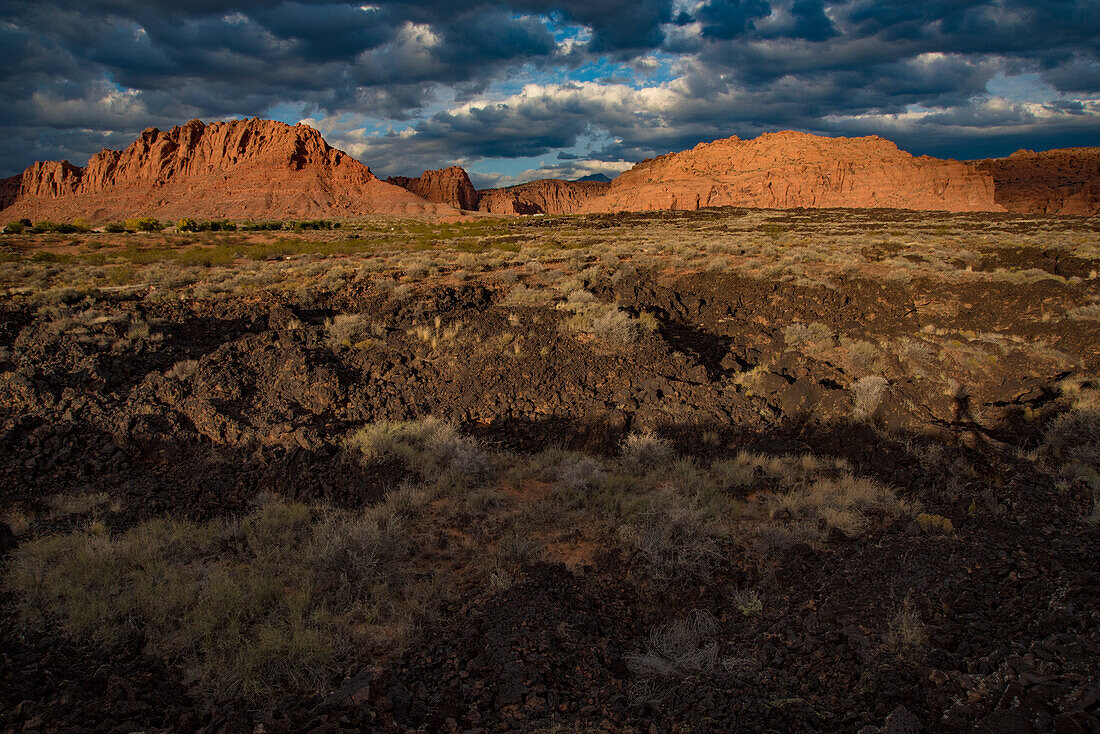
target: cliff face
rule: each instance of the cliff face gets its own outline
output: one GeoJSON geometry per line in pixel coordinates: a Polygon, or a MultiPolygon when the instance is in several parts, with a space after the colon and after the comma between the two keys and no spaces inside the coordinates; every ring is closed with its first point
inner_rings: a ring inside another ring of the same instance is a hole
{"type": "Polygon", "coordinates": [[[956,211],[1002,211],[994,200],[992,178],[964,163],[927,157],[913,157],[889,141],[875,136],[860,138],[830,138],[795,132],[780,132],[742,141],[735,137],[698,145],[692,149],[644,161],[614,179],[605,195],[587,200],[579,210],[588,212],[687,209],[723,205],[772,208],[823,207],[878,207],[956,211]]]}
{"type": "Polygon", "coordinates": [[[327,144],[318,131],[306,126],[254,119],[208,124],[195,120],[167,131],[148,128],[125,151],[100,151],[83,170],[66,162],[34,163],[21,175],[18,193],[2,212],[7,218],[70,219],[81,215],[99,221],[135,215],[255,218],[280,218],[310,216],[352,216],[371,213],[432,214],[455,213],[449,206],[430,203],[401,188],[379,181],[365,165],[327,144]]]}
{"type": "Polygon", "coordinates": [[[607,191],[610,184],[602,182],[587,182],[543,179],[505,188],[480,190],[479,210],[496,214],[563,214],[574,213],[581,210],[585,203],[607,191]]]}
{"type": "Polygon", "coordinates": [[[404,188],[430,202],[447,204],[463,210],[477,210],[479,196],[465,170],[455,165],[444,169],[424,171],[421,176],[413,178],[401,176],[389,177],[386,182],[404,188]]]}
{"type": "Polygon", "coordinates": [[[974,161],[973,165],[979,170],[990,173],[995,183],[995,201],[1009,211],[1023,213],[1093,215],[1100,212],[1100,147],[1058,149],[1044,152],[1020,150],[1005,158],[974,161]]]}

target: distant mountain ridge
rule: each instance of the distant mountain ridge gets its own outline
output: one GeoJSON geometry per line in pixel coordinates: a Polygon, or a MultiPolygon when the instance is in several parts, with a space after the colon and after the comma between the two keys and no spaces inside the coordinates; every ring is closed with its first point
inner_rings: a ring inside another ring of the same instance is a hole
{"type": "Polygon", "coordinates": [[[0,215],[8,218],[106,221],[131,216],[234,218],[354,217],[373,214],[438,217],[458,217],[461,210],[501,214],[556,214],[698,208],[723,205],[771,208],[824,207],[881,207],[919,210],[1091,214],[1100,212],[1100,148],[1075,148],[1042,152],[1020,151],[1006,158],[964,162],[911,155],[881,137],[833,138],[790,131],[764,134],[748,141],[733,136],[640,162],[611,181],[594,180],[600,173],[575,181],[544,179],[505,188],[475,190],[465,170],[457,166],[379,181],[366,165],[330,145],[310,126],[254,119],[206,124],[197,119],[167,131],[149,128],[123,151],[103,150],[81,168],[64,161],[35,162],[20,175],[0,180],[0,215]]]}
{"type": "Polygon", "coordinates": [[[575,182],[597,182],[608,183],[612,181],[612,178],[602,173],[594,173],[572,180],[575,182]]]}

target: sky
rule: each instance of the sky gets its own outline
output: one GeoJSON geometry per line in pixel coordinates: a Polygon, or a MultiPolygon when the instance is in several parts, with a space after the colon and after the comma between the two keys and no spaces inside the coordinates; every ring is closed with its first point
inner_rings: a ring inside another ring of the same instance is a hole
{"type": "Polygon", "coordinates": [[[881,135],[912,153],[967,159],[1007,155],[1016,150],[1100,144],[1100,0],[590,0],[428,0],[420,2],[301,0],[0,0],[0,176],[14,175],[35,160],[66,159],[81,166],[102,147],[122,149],[145,127],[167,128],[197,118],[205,121],[257,117],[310,124],[384,178],[455,164],[465,167],[478,187],[506,185],[542,177],[575,178],[598,172],[613,176],[640,160],[715,139],[791,129],[827,135],[881,135]]]}

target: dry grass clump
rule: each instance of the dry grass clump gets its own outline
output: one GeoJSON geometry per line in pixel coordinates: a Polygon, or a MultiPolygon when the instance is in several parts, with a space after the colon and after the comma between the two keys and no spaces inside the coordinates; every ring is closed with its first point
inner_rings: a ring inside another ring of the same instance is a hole
{"type": "Polygon", "coordinates": [[[822,479],[780,495],[774,496],[767,501],[768,513],[771,518],[799,521],[810,521],[825,529],[835,529],[850,537],[858,537],[869,524],[869,516],[898,517],[909,508],[892,490],[869,478],[859,478],[848,475],[833,479],[822,479]]]}
{"type": "Polygon", "coordinates": [[[485,475],[489,468],[489,457],[477,440],[462,435],[454,425],[432,416],[420,420],[406,421],[381,421],[367,426],[351,435],[347,440],[348,449],[359,453],[364,461],[397,460],[410,470],[424,476],[445,477],[454,480],[472,481],[485,475]]]}
{"type": "Polygon", "coordinates": [[[185,382],[192,378],[198,370],[199,364],[197,360],[190,359],[186,360],[182,360],[174,364],[170,369],[165,372],[165,378],[185,382]]]}
{"type": "Polygon", "coordinates": [[[654,629],[647,642],[644,652],[625,655],[625,663],[641,686],[715,672],[719,664],[718,622],[711,614],[703,610],[695,610],[684,617],[654,629]]]}
{"type": "Polygon", "coordinates": [[[358,313],[346,314],[337,314],[325,320],[324,324],[326,343],[331,348],[362,346],[368,344],[372,336],[377,334],[377,330],[371,322],[368,314],[358,313]]]}
{"type": "Polygon", "coordinates": [[[929,643],[929,632],[918,612],[907,599],[891,619],[884,636],[884,642],[886,649],[901,660],[913,663],[917,663],[924,655],[929,643]]]}
{"type": "Polygon", "coordinates": [[[868,376],[859,379],[852,385],[853,411],[852,416],[857,420],[871,419],[878,410],[886,393],[889,382],[881,376],[868,376]]]}
{"type": "Polygon", "coordinates": [[[655,319],[647,319],[645,326],[640,321],[614,305],[598,301],[592,293],[582,289],[578,289],[571,292],[559,307],[573,314],[565,321],[565,326],[572,331],[592,334],[601,341],[619,346],[626,346],[637,340],[643,332],[655,328],[655,319]]]}
{"type": "Polygon", "coordinates": [[[215,697],[263,698],[279,691],[312,689],[324,685],[347,650],[355,628],[367,623],[409,628],[407,599],[412,599],[404,529],[401,522],[271,500],[241,519],[200,522],[153,519],[119,535],[91,532],[52,536],[24,543],[14,551],[4,583],[16,593],[23,623],[39,625],[52,618],[73,638],[109,644],[120,643],[136,635],[145,641],[150,651],[178,664],[193,687],[215,697]]]}

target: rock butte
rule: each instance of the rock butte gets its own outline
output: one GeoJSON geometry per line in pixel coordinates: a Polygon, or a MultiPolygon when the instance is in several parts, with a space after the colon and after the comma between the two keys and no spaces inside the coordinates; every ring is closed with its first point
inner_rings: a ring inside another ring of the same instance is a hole
{"type": "Polygon", "coordinates": [[[995,200],[1011,212],[1029,213],[1089,215],[1100,212],[1100,148],[1070,148],[1039,152],[1020,150],[1005,158],[974,161],[974,166],[991,174],[995,185],[995,200]]]}
{"type": "Polygon", "coordinates": [[[431,202],[447,204],[463,210],[477,210],[479,197],[465,170],[456,165],[442,169],[425,171],[417,178],[398,176],[388,178],[386,182],[402,187],[431,202]]]}
{"type": "Polygon", "coordinates": [[[207,124],[194,120],[165,132],[149,127],[124,151],[104,150],[94,156],[83,169],[63,161],[34,163],[18,177],[18,190],[9,178],[0,190],[8,192],[10,204],[3,211],[8,218],[67,219],[83,216],[97,222],[142,214],[170,218],[187,216],[243,218],[346,217],[367,213],[440,216],[457,215],[456,209],[427,201],[401,188],[378,180],[367,166],[327,144],[318,131],[302,124],[292,126],[279,122],[254,119],[207,124]]]}
{"type": "Polygon", "coordinates": [[[596,181],[568,181],[552,179],[542,179],[510,187],[484,190],[480,191],[479,210],[496,214],[561,214],[577,212],[588,201],[606,192],[610,184],[596,181]]]}
{"type": "Polygon", "coordinates": [[[35,163],[18,176],[0,180],[0,208],[5,218],[110,220],[133,216],[235,218],[351,217],[376,214],[455,218],[463,209],[498,214],[552,214],[687,209],[725,205],[762,208],[875,207],[921,210],[1086,214],[1100,212],[1100,148],[1076,148],[1036,153],[1020,151],[1007,158],[967,162],[912,156],[881,137],[831,138],[790,131],[764,134],[748,141],[733,136],[641,162],[609,183],[544,179],[506,188],[476,191],[465,171],[457,166],[379,181],[364,164],[327,144],[319,132],[307,126],[255,119],[207,124],[195,120],[166,132],[150,127],[124,151],[103,150],[82,169],[65,161],[35,163]]]}

